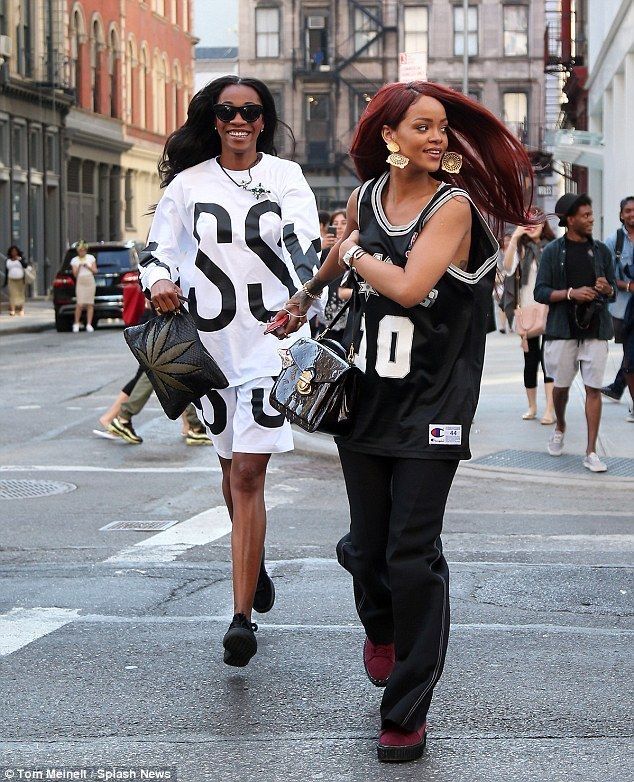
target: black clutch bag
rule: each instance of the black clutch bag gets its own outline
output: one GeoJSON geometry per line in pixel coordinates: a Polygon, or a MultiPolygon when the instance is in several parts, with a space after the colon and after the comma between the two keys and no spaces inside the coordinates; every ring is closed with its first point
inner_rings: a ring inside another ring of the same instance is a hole
{"type": "Polygon", "coordinates": [[[224,388],[228,386],[227,378],[201,342],[194,322],[188,311],[181,307],[178,311],[158,316],[143,324],[124,329],[124,336],[130,349],[145,371],[167,416],[173,420],[177,419],[189,404],[197,401],[212,389],[224,388]]]}
{"type": "MultiPolygon", "coordinates": [[[[352,338],[348,349],[337,342],[326,338],[327,333],[352,303],[355,312],[359,309],[358,292],[355,284],[352,296],[318,339],[299,339],[291,347],[280,351],[282,358],[282,370],[271,389],[270,404],[288,420],[309,432],[319,431],[335,435],[346,435],[351,429],[361,370],[353,364],[356,349],[354,327],[352,327],[352,338]]],[[[348,328],[358,319],[353,317],[348,323],[348,328]]]]}

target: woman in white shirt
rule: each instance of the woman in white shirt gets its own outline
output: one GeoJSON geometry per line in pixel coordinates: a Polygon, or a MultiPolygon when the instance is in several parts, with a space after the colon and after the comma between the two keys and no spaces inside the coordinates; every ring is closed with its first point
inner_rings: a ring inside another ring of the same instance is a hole
{"type": "MultiPolygon", "coordinates": [[[[229,380],[229,388],[210,392],[200,400],[200,414],[208,429],[222,468],[224,498],[233,523],[232,540],[234,618],[223,640],[225,664],[243,668],[257,651],[256,625],[251,622],[252,608],[261,613],[271,609],[276,593],[265,568],[263,549],[266,525],[264,485],[270,455],[293,449],[290,425],[267,402],[274,377],[282,370],[277,341],[265,335],[266,324],[313,273],[318,264],[319,224],[315,199],[297,163],[275,157],[274,136],[279,123],[272,94],[260,80],[227,76],[214,80],[192,98],[186,123],[169,138],[159,167],[166,190],[156,209],[148,243],[140,260],[141,284],[159,312],[177,311],[182,290],[202,341],[229,380]]],[[[302,337],[311,335],[307,326],[302,326],[302,337]]]]}
{"type": "Polygon", "coordinates": [[[72,271],[76,281],[75,287],[76,295],[75,317],[72,329],[75,334],[79,331],[82,311],[86,309],[86,332],[94,332],[92,324],[96,288],[95,275],[97,271],[96,257],[87,253],[87,244],[81,240],[76,246],[77,256],[71,260],[72,271]]]}
{"type": "Polygon", "coordinates": [[[25,270],[27,263],[23,258],[23,254],[17,246],[13,245],[7,251],[7,256],[5,268],[5,285],[8,286],[9,302],[9,315],[13,316],[15,315],[24,316],[25,292],[26,283],[25,276],[25,270]]]}
{"type": "MultiPolygon", "coordinates": [[[[518,226],[512,235],[504,256],[503,268],[507,276],[515,275],[516,283],[515,288],[518,293],[516,306],[526,308],[536,303],[533,294],[542,251],[546,244],[555,239],[555,235],[547,222],[532,226],[518,226]]],[[[543,337],[537,336],[527,340],[528,350],[524,352],[524,384],[528,401],[528,408],[521,418],[525,420],[534,420],[537,414],[537,375],[540,364],[543,373],[546,402],[546,409],[540,424],[549,425],[555,422],[553,399],[553,379],[547,376],[543,358],[543,337]]]]}

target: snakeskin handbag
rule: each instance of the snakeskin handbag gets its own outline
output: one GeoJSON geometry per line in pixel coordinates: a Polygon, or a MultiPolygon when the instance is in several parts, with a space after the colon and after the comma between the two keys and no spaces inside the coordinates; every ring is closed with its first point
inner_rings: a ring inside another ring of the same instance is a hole
{"type": "Polygon", "coordinates": [[[357,351],[356,338],[359,334],[361,312],[358,294],[358,287],[355,282],[352,296],[321,335],[316,339],[301,338],[288,348],[281,350],[282,370],[272,387],[269,400],[272,407],[283,414],[286,419],[308,432],[318,431],[335,435],[346,435],[353,425],[354,408],[362,372],[353,362],[357,351]],[[326,338],[327,333],[348,310],[355,316],[348,321],[347,334],[351,333],[350,344],[347,349],[336,341],[326,338]]]}
{"type": "Polygon", "coordinates": [[[190,403],[197,402],[212,389],[227,388],[228,380],[213,358],[203,346],[194,322],[188,311],[182,307],[175,312],[159,315],[143,324],[124,329],[124,336],[131,351],[145,371],[167,416],[175,421],[190,403]]]}

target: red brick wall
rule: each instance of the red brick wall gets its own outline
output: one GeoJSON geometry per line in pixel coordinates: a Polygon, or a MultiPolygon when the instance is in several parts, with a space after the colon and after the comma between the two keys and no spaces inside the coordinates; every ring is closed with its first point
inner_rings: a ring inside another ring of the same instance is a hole
{"type": "MultiPolygon", "coordinates": [[[[190,32],[184,32],[182,23],[183,1],[178,0],[176,25],[170,17],[172,8],[171,0],[165,0],[165,19],[152,11],[152,0],[127,0],[124,4],[117,0],[67,0],[69,19],[78,7],[83,15],[85,35],[79,49],[82,78],[77,90],[78,105],[92,112],[93,98],[91,91],[91,51],[94,19],[99,18],[103,43],[99,56],[101,90],[98,111],[107,116],[111,115],[111,81],[108,71],[110,32],[113,23],[117,33],[118,48],[115,66],[115,80],[114,114],[125,122],[127,134],[162,143],[166,136],[157,133],[153,109],[153,70],[155,66],[155,54],[167,58],[169,70],[165,92],[165,126],[167,135],[174,129],[174,95],[177,85],[173,82],[174,64],[178,60],[182,84],[177,88],[181,100],[186,89],[190,98],[193,87],[193,44],[195,40],[190,32]],[[148,76],[146,86],[146,122],[141,123],[139,84],[140,75],[138,61],[140,49],[145,41],[148,53],[148,76]],[[132,35],[136,56],[132,71],[132,118],[128,117],[129,100],[124,95],[128,42],[132,35]],[[189,84],[185,84],[185,77],[189,75],[189,84]]],[[[184,112],[181,104],[177,123],[184,121],[184,112]]],[[[191,30],[191,18],[187,27],[191,30]]]]}

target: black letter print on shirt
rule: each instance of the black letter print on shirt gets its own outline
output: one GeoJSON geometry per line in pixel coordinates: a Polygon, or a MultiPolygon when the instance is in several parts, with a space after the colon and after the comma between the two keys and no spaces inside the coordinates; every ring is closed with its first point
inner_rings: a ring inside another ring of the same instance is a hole
{"type": "Polygon", "coordinates": [[[318,253],[321,247],[321,243],[319,239],[315,239],[309,247],[307,253],[303,252],[302,248],[295,232],[294,223],[290,223],[284,226],[283,233],[283,237],[284,243],[289,253],[298,276],[301,282],[305,283],[313,277],[315,267],[319,266],[318,253]]]}
{"type": "Polygon", "coordinates": [[[264,427],[269,428],[278,428],[282,426],[284,422],[284,415],[280,413],[273,415],[267,414],[264,410],[264,388],[254,388],[252,391],[252,411],[255,422],[264,427]]]}
{"type": "MultiPolygon", "coordinates": [[[[260,218],[269,211],[281,216],[281,210],[278,204],[267,200],[261,203],[254,204],[248,212],[245,223],[245,240],[247,245],[263,262],[288,290],[289,298],[297,291],[286,265],[266,243],[261,237],[260,228],[260,218]]],[[[248,299],[251,312],[256,319],[263,323],[268,322],[276,313],[265,308],[263,301],[263,292],[261,283],[248,284],[248,299]]]]}
{"type": "Polygon", "coordinates": [[[195,264],[212,283],[219,288],[221,296],[221,307],[220,312],[216,317],[208,319],[204,318],[198,314],[195,287],[190,289],[188,298],[189,302],[189,310],[199,331],[214,332],[222,329],[232,321],[236,314],[236,292],[231,280],[200,248],[200,237],[196,227],[201,213],[213,214],[216,218],[217,238],[218,244],[232,242],[232,229],[230,215],[222,206],[214,203],[196,203],[194,213],[194,236],[199,245],[195,264]]]}
{"type": "MultiPolygon", "coordinates": [[[[216,391],[212,390],[206,396],[212,406],[214,415],[213,423],[208,422],[203,413],[203,421],[212,434],[217,435],[223,432],[227,424],[227,407],[225,402],[221,395],[216,391]]],[[[202,411],[202,406],[195,405],[202,411]]]]}

